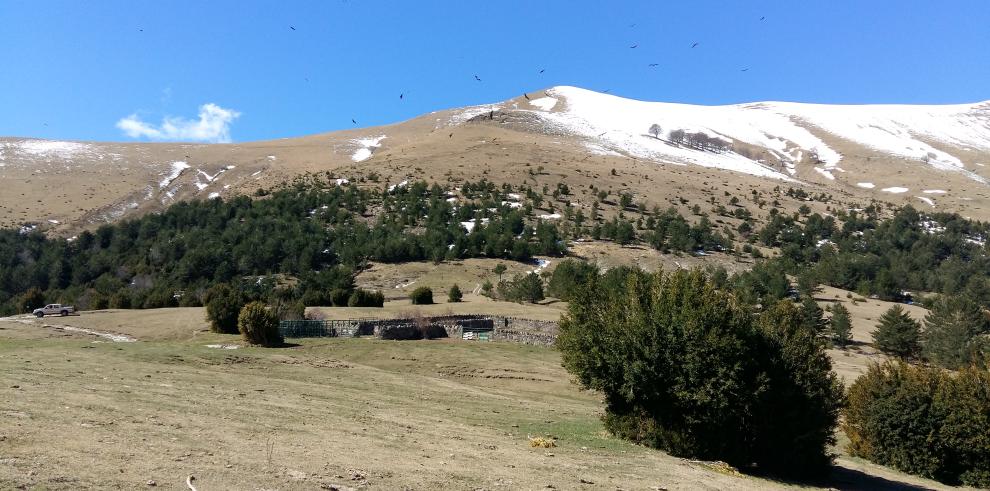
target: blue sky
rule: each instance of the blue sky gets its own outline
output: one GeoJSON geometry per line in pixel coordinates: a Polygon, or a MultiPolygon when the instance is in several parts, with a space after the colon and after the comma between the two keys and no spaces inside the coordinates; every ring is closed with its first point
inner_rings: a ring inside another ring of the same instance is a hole
{"type": "Polygon", "coordinates": [[[305,2],[100,0],[92,1],[0,0],[0,135],[92,140],[196,139],[246,141],[304,135],[345,128],[396,122],[438,109],[498,101],[554,85],[573,85],[638,99],[707,104],[776,100],[829,103],[958,103],[990,99],[990,1],[914,0],[660,1],[417,1],[329,0],[305,2]],[[161,129],[163,118],[172,118],[173,129],[161,129]]]}

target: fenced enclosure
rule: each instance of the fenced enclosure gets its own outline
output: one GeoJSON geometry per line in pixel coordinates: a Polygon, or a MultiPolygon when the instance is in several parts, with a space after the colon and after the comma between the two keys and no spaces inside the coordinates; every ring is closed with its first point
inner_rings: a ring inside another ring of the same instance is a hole
{"type": "Polygon", "coordinates": [[[531,320],[511,317],[469,314],[427,317],[388,319],[310,320],[281,321],[279,328],[284,338],[376,336],[383,339],[418,339],[422,337],[449,337],[457,339],[485,341],[505,341],[544,346],[554,346],[558,327],[556,322],[531,320]],[[431,329],[432,335],[424,335],[431,329]]]}
{"type": "Polygon", "coordinates": [[[283,337],[288,338],[327,337],[352,337],[360,334],[362,321],[352,320],[282,320],[279,325],[279,329],[283,337]]]}

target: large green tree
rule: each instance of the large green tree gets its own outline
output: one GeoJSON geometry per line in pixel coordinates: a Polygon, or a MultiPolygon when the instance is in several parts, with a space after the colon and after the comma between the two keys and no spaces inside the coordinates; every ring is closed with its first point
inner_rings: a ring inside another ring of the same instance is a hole
{"type": "Polygon", "coordinates": [[[984,312],[978,304],[966,297],[943,297],[935,301],[925,319],[925,327],[922,337],[923,354],[928,359],[946,368],[956,369],[969,364],[978,356],[981,345],[979,336],[990,331],[990,324],[984,312]]]}
{"type": "Polygon", "coordinates": [[[803,326],[795,307],[779,304],[759,322],[727,291],[719,289],[699,271],[649,274],[636,270],[617,268],[594,278],[576,294],[561,322],[558,343],[564,365],[584,387],[600,390],[606,399],[605,426],[620,436],[682,456],[723,460],[744,468],[754,463],[763,470],[806,475],[824,470],[830,459],[827,451],[841,399],[841,391],[819,340],[803,326]]]}
{"type": "Polygon", "coordinates": [[[920,353],[920,324],[915,320],[899,305],[894,305],[883,314],[877,327],[873,334],[874,344],[877,349],[885,353],[893,355],[903,359],[915,357],[920,353]]]}

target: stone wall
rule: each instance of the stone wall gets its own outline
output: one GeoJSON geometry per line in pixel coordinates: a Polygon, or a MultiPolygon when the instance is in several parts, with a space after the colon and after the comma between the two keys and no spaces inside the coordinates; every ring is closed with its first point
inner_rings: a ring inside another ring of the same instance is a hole
{"type": "Polygon", "coordinates": [[[557,337],[559,323],[550,321],[541,321],[508,317],[494,317],[496,327],[493,334],[493,339],[549,347],[554,345],[557,337]]]}
{"type": "Polygon", "coordinates": [[[423,322],[429,323],[428,337],[441,337],[445,334],[449,337],[461,339],[465,332],[490,332],[493,340],[513,342],[541,346],[554,346],[558,330],[558,323],[550,321],[541,321],[502,316],[476,315],[451,315],[447,316],[426,317],[419,319],[402,318],[398,319],[367,319],[327,321],[327,325],[334,327],[334,335],[346,336],[373,335],[382,339],[422,339],[424,330],[420,327],[423,322]]]}

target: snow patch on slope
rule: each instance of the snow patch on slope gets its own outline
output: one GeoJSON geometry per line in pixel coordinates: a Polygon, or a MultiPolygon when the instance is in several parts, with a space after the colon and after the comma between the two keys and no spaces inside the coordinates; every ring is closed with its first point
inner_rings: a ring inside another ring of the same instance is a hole
{"type": "Polygon", "coordinates": [[[35,140],[24,140],[17,142],[7,144],[19,152],[37,157],[56,157],[64,159],[68,159],[79,155],[80,154],[90,153],[94,150],[92,145],[75,142],[61,141],[35,140]]]}
{"type": "Polygon", "coordinates": [[[555,87],[547,92],[564,99],[565,110],[552,113],[537,112],[552,128],[586,137],[598,144],[639,158],[689,163],[791,181],[787,175],[761,163],[731,152],[717,154],[671,144],[646,134],[653,124],[661,125],[664,135],[677,128],[693,133],[699,132],[729,142],[738,141],[769,149],[779,155],[783,161],[797,161],[801,150],[814,150],[822,163],[835,165],[842,157],[812,134],[786,118],[756,106],[704,106],[636,101],[571,87],[555,87]]]}
{"type": "Polygon", "coordinates": [[[495,111],[502,110],[502,104],[488,104],[486,105],[472,106],[461,109],[450,117],[449,124],[461,124],[475,117],[495,111]]]}
{"type": "Polygon", "coordinates": [[[184,170],[190,167],[186,162],[182,161],[177,161],[172,163],[172,167],[171,171],[159,184],[159,188],[163,189],[169,186],[173,181],[179,177],[184,170]]]}
{"type": "Polygon", "coordinates": [[[792,116],[839,137],[873,149],[907,158],[924,160],[934,167],[942,169],[959,169],[964,167],[960,159],[928,144],[926,140],[960,147],[990,150],[990,103],[948,105],[828,105],[773,102],[767,104],[779,113],[792,116]]]}
{"type": "Polygon", "coordinates": [[[829,169],[825,169],[818,167],[814,167],[814,170],[825,177],[830,180],[834,180],[835,178],[831,171],[829,169]]]}
{"type": "MultiPolygon", "coordinates": [[[[926,163],[940,169],[964,172],[971,179],[981,182],[988,180],[965,169],[959,158],[935,147],[955,146],[960,148],[990,150],[990,103],[932,106],[908,105],[835,105],[771,102],[718,106],[708,106],[638,101],[566,86],[550,88],[546,97],[528,101],[531,110],[518,109],[538,116],[549,130],[582,137],[591,145],[629,156],[666,163],[694,164],[786,180],[795,175],[801,163],[811,161],[816,172],[833,181],[843,156],[816,135],[824,133],[885,153],[926,163]],[[666,142],[662,139],[674,129],[692,133],[700,133],[734,144],[743,143],[766,151],[774,156],[772,167],[761,160],[731,152],[713,153],[666,142]],[[653,123],[662,128],[659,139],[647,134],[653,123]]],[[[459,122],[501,107],[497,106],[476,106],[457,113],[451,122],[459,122]]]]}
{"type": "Polygon", "coordinates": [[[551,111],[556,105],[558,101],[556,98],[548,97],[544,97],[528,101],[529,104],[545,111],[551,111]]]}
{"type": "Polygon", "coordinates": [[[607,156],[612,156],[621,157],[622,154],[609,149],[601,145],[591,142],[583,142],[585,148],[591,153],[596,155],[607,156]]]}
{"type": "Polygon", "coordinates": [[[373,155],[373,151],[381,146],[380,142],[387,137],[384,134],[379,136],[352,140],[352,142],[358,145],[359,147],[352,156],[352,160],[356,162],[360,162],[368,159],[373,155]]]}

